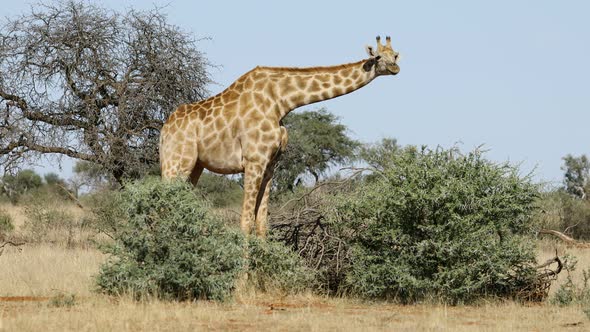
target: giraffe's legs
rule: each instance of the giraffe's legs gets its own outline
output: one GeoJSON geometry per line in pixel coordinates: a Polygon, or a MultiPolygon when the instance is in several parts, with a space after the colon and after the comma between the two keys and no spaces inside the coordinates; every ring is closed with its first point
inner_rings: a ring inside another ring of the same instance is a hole
{"type": "Polygon", "coordinates": [[[265,238],[267,229],[268,207],[269,196],[271,188],[272,182],[272,178],[276,161],[276,157],[267,167],[262,181],[260,190],[257,196],[257,203],[255,211],[256,217],[255,221],[256,223],[256,232],[257,236],[261,238],[265,238]]]}
{"type": "Polygon", "coordinates": [[[252,231],[252,226],[255,220],[255,212],[257,199],[264,175],[265,167],[258,163],[248,163],[245,168],[244,181],[244,197],[242,206],[241,221],[241,228],[244,234],[250,235],[252,231]]]}
{"type": "Polygon", "coordinates": [[[202,164],[199,162],[197,162],[190,175],[190,180],[194,187],[195,186],[196,186],[200,177],[202,173],[204,168],[202,164]]]}
{"type": "Polygon", "coordinates": [[[286,148],[287,140],[287,133],[286,128],[280,126],[280,141],[275,151],[264,161],[260,162],[248,162],[245,167],[244,182],[244,198],[242,207],[241,222],[241,227],[243,232],[248,235],[252,233],[252,227],[254,222],[256,227],[256,232],[258,236],[264,238],[266,234],[269,196],[274,167],[281,153],[286,148]]]}
{"type": "Polygon", "coordinates": [[[265,238],[267,231],[268,207],[269,196],[272,185],[272,178],[276,164],[281,154],[286,148],[288,138],[286,128],[281,125],[281,136],[280,138],[281,142],[278,150],[270,163],[268,164],[262,181],[260,190],[257,201],[256,212],[256,233],[258,237],[265,238]]]}

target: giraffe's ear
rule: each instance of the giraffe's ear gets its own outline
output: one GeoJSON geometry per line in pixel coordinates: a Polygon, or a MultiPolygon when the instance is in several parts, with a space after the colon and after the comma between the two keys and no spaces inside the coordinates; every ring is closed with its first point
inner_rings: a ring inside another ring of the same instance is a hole
{"type": "Polygon", "coordinates": [[[381,57],[379,56],[374,56],[376,57],[372,57],[365,62],[363,66],[363,69],[367,72],[371,71],[371,70],[377,63],[381,57]]]}
{"type": "Polygon", "coordinates": [[[378,52],[371,46],[366,46],[366,49],[367,53],[370,57],[374,57],[378,56],[378,52]]]}

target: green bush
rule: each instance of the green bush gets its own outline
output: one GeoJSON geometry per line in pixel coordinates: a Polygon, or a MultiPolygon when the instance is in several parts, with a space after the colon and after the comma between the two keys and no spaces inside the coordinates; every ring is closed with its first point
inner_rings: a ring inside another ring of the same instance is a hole
{"type": "Polygon", "coordinates": [[[23,194],[28,192],[34,189],[41,187],[43,183],[42,177],[32,170],[20,170],[16,175],[12,175],[8,174],[2,177],[0,181],[1,186],[0,187],[0,194],[3,194],[9,197],[12,203],[17,203],[20,199],[23,194]]]}
{"type": "Polygon", "coordinates": [[[117,230],[118,226],[124,224],[125,218],[124,212],[121,205],[119,192],[107,189],[103,189],[94,192],[81,198],[81,203],[90,213],[85,214],[82,221],[83,226],[93,230],[99,233],[103,233],[112,238],[117,230]]]}
{"type": "Polygon", "coordinates": [[[39,188],[21,196],[21,203],[26,219],[23,227],[24,235],[28,237],[30,241],[34,242],[59,241],[63,240],[68,247],[73,246],[74,237],[74,233],[78,233],[80,229],[80,225],[79,221],[68,207],[70,206],[61,197],[53,195],[47,191],[39,188]]]}
{"type": "Polygon", "coordinates": [[[77,304],[76,303],[76,298],[75,294],[66,295],[62,293],[59,294],[51,298],[49,302],[49,306],[52,307],[60,308],[64,307],[68,308],[72,307],[77,304]]]}
{"type": "Polygon", "coordinates": [[[224,176],[212,174],[205,171],[201,176],[196,187],[203,195],[205,199],[212,203],[212,207],[221,208],[240,206],[243,198],[243,190],[239,183],[224,176]]]}
{"type": "Polygon", "coordinates": [[[65,199],[70,199],[70,195],[71,195],[69,187],[65,180],[59,177],[59,175],[55,173],[48,173],[44,175],[44,177],[46,190],[50,191],[53,195],[57,195],[65,199]]]}
{"type": "Polygon", "coordinates": [[[540,202],[540,209],[541,213],[537,214],[536,218],[540,228],[552,229],[563,232],[567,230],[567,235],[571,236],[576,239],[582,240],[586,240],[590,239],[590,201],[586,199],[582,199],[568,193],[564,190],[554,190],[542,194],[540,202]]]}
{"type": "Polygon", "coordinates": [[[574,304],[580,305],[582,310],[589,319],[590,317],[590,269],[582,270],[582,276],[583,280],[581,285],[577,285],[574,281],[571,272],[575,271],[577,263],[577,259],[573,256],[567,254],[564,258],[564,268],[567,273],[567,281],[559,287],[551,300],[551,303],[560,306],[566,306],[574,304]]]}
{"type": "Polygon", "coordinates": [[[467,302],[486,296],[510,297],[535,281],[535,247],[529,236],[532,232],[531,218],[539,188],[528,178],[519,177],[517,168],[507,164],[498,165],[486,160],[478,150],[463,156],[456,150],[406,148],[391,156],[390,166],[368,183],[359,187],[353,194],[337,198],[329,218],[344,229],[340,232],[350,246],[350,267],[346,273],[347,286],[350,291],[363,297],[393,299],[410,302],[433,298],[452,303],[467,302]]]}
{"type": "Polygon", "coordinates": [[[312,287],[314,280],[314,271],[306,267],[301,257],[286,247],[281,243],[270,241],[261,240],[257,238],[250,238],[248,243],[249,261],[248,269],[249,275],[249,280],[256,289],[263,291],[280,291],[290,293],[295,293],[303,291],[312,287]]]}
{"type": "Polygon", "coordinates": [[[120,206],[125,222],[117,227],[113,235],[115,242],[105,247],[104,251],[111,255],[107,262],[102,266],[96,280],[99,290],[109,294],[131,293],[138,297],[147,296],[178,300],[195,299],[223,300],[229,296],[244,265],[244,240],[242,234],[236,229],[226,227],[222,221],[210,214],[201,197],[193,191],[192,185],[182,182],[165,183],[153,178],[127,185],[119,195],[120,206]]]}

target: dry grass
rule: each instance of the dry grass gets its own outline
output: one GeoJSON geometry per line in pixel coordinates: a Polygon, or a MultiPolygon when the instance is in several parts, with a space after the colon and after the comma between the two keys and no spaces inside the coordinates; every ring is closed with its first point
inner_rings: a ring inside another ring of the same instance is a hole
{"type": "Polygon", "coordinates": [[[16,248],[8,247],[0,257],[0,296],[52,296],[60,293],[69,294],[75,294],[79,296],[91,296],[92,281],[91,276],[97,273],[99,264],[104,260],[104,256],[95,249],[71,249],[45,244],[38,245],[26,245],[16,248]]]}
{"type": "MultiPolygon", "coordinates": [[[[8,203],[0,203],[0,210],[6,211],[12,217],[14,224],[15,228],[17,231],[22,229],[27,219],[25,213],[23,206],[16,206],[12,204],[8,203]]],[[[58,209],[67,213],[77,219],[78,219],[84,216],[85,211],[81,209],[72,203],[68,202],[64,202],[60,200],[56,200],[55,205],[51,207],[58,209]]]]}
{"type": "MultiPolygon", "coordinates": [[[[17,331],[109,330],[126,331],[229,330],[259,331],[263,330],[284,331],[325,331],[448,330],[452,331],[475,330],[495,331],[522,330],[588,330],[590,323],[577,306],[562,308],[548,304],[534,305],[522,305],[511,302],[492,302],[474,306],[451,307],[438,305],[423,305],[403,306],[384,303],[365,303],[348,299],[337,299],[306,295],[285,297],[247,292],[240,293],[232,303],[218,304],[204,301],[179,303],[154,300],[139,303],[126,298],[118,299],[92,293],[92,278],[104,256],[94,249],[66,249],[59,246],[46,244],[24,245],[21,251],[13,248],[4,252],[0,259],[0,330],[17,331]],[[59,294],[74,295],[73,303],[63,304],[55,300],[59,294]]],[[[579,267],[590,265],[590,250],[571,249],[579,258],[579,267]]],[[[552,247],[560,245],[549,243],[544,245],[539,257],[543,259],[554,254],[552,247]]]]}
{"type": "Polygon", "coordinates": [[[551,297],[561,284],[562,285],[566,280],[567,273],[571,273],[572,276],[575,282],[582,283],[583,278],[582,271],[590,268],[590,249],[578,248],[566,246],[562,241],[550,239],[552,240],[544,239],[540,241],[539,250],[538,261],[543,262],[555,256],[556,251],[559,257],[563,257],[567,254],[575,256],[577,260],[576,268],[574,272],[563,271],[558,279],[553,283],[549,293],[551,297]]]}
{"type": "Polygon", "coordinates": [[[16,230],[18,230],[22,228],[25,223],[26,219],[22,207],[18,207],[13,205],[9,203],[0,203],[0,210],[7,212],[12,218],[13,224],[14,225],[16,230]]]}
{"type": "Polygon", "coordinates": [[[59,227],[46,229],[42,234],[38,234],[38,230],[27,227],[27,215],[23,206],[16,206],[9,203],[0,203],[0,210],[8,213],[11,217],[15,228],[10,237],[20,242],[24,241],[28,243],[34,242],[39,243],[51,244],[59,246],[88,248],[92,246],[92,241],[105,239],[105,237],[90,229],[82,227],[80,223],[87,212],[81,209],[72,203],[60,200],[56,200],[39,207],[41,209],[50,209],[61,212],[69,219],[59,227]]]}
{"type": "Polygon", "coordinates": [[[511,303],[498,305],[486,305],[475,307],[411,306],[398,306],[382,304],[360,305],[343,301],[314,299],[310,302],[294,299],[270,306],[266,301],[253,304],[238,303],[223,305],[205,302],[187,303],[168,303],[156,301],[145,303],[138,303],[128,300],[114,301],[99,296],[80,300],[73,307],[57,308],[45,303],[10,304],[2,306],[2,326],[8,330],[23,331],[54,330],[175,331],[182,330],[303,331],[343,331],[440,330],[463,331],[481,330],[498,331],[531,330],[559,330],[567,327],[571,330],[584,330],[588,324],[582,313],[574,307],[564,309],[547,306],[519,306],[511,303]]]}
{"type": "MultiPolygon", "coordinates": [[[[95,249],[78,246],[68,249],[64,240],[65,234],[49,234],[42,243],[30,243],[18,248],[7,247],[0,256],[0,331],[61,331],[66,330],[103,331],[107,330],[126,331],[230,330],[251,331],[391,331],[412,331],[429,330],[469,331],[556,330],[581,331],[590,329],[590,322],[577,305],[563,308],[548,304],[524,305],[511,302],[489,302],[474,306],[462,306],[420,305],[404,306],[385,303],[365,303],[355,300],[318,297],[313,295],[283,296],[276,294],[262,294],[247,290],[239,291],[233,302],[222,304],[203,301],[195,302],[165,302],[156,300],[137,302],[127,298],[113,298],[94,293],[92,277],[105,257],[95,249]]],[[[553,257],[557,248],[560,256],[568,252],[578,257],[578,271],[574,272],[574,280],[581,281],[581,270],[590,266],[590,250],[567,248],[559,242],[542,240],[539,253],[539,262],[553,257]]],[[[25,223],[25,216],[20,208],[9,205],[0,206],[12,215],[18,233],[25,223]]],[[[564,273],[551,290],[553,291],[566,279],[564,273]]],[[[79,213],[74,207],[63,206],[72,213],[79,213]]]]}

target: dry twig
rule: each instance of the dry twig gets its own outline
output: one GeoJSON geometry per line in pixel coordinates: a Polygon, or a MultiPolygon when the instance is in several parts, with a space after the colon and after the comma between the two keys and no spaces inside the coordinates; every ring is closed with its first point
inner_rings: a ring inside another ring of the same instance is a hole
{"type": "Polygon", "coordinates": [[[580,242],[560,232],[555,230],[546,229],[543,229],[539,230],[540,235],[541,234],[545,234],[552,235],[560,239],[564,242],[569,246],[573,246],[579,248],[590,248],[590,243],[582,242],[580,242]]]}
{"type": "Polygon", "coordinates": [[[3,253],[4,249],[7,245],[10,245],[17,248],[25,244],[25,242],[18,243],[20,242],[5,241],[4,243],[0,245],[0,257],[3,253]]]}

